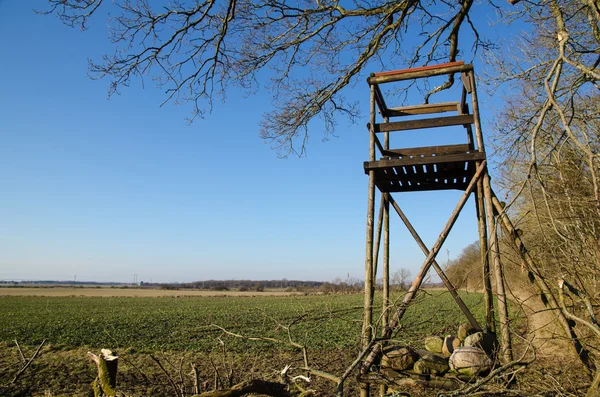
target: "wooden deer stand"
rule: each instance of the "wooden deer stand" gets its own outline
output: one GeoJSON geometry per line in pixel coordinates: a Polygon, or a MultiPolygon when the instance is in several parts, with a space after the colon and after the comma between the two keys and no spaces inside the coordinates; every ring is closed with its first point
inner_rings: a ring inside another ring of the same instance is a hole
{"type": "MultiPolygon", "coordinates": [[[[372,342],[379,335],[373,335],[373,301],[380,239],[383,228],[383,291],[382,340],[390,339],[420,287],[430,268],[433,267],[471,325],[476,329],[483,330],[458,294],[452,284],[436,261],[436,257],[471,193],[475,194],[476,210],[478,222],[486,313],[485,332],[495,333],[491,269],[493,265],[499,319],[501,348],[500,357],[507,362],[512,361],[512,351],[502,265],[500,260],[493,199],[480,120],[478,101],[473,66],[461,61],[433,66],[372,74],[368,81],[370,88],[370,160],[364,163],[365,172],[369,175],[369,185],[366,248],[364,317],[362,332],[362,350],[371,350],[363,362],[362,372],[366,373],[381,351],[382,344],[372,342]],[[465,191],[431,250],[426,246],[396,201],[392,198],[392,193],[423,191],[434,191],[453,189],[465,191]],[[425,261],[401,304],[391,314],[389,295],[389,213],[390,205],[397,213],[426,256],[425,261]],[[462,94],[459,101],[398,107],[388,107],[380,88],[382,84],[460,74],[462,85],[462,94]],[[390,148],[390,132],[444,127],[464,126],[466,142],[461,144],[400,149],[390,148]],[[374,238],[375,199],[377,187],[381,195],[381,201],[376,242],[374,238]]],[[[361,396],[369,395],[368,384],[363,384],[361,396]]]]}

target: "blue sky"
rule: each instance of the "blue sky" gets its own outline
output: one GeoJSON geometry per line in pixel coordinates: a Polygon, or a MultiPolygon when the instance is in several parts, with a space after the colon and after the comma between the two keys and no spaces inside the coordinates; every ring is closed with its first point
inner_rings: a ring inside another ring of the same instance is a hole
{"type": "MultiPolygon", "coordinates": [[[[257,135],[260,116],[270,108],[269,94],[263,90],[249,99],[235,90],[228,91],[226,103],[217,102],[212,113],[188,126],[189,107],[169,104],[160,107],[164,94],[149,81],[134,83],[120,95],[107,99],[108,80],[93,81],[87,77],[87,58],[97,59],[110,50],[104,20],[96,19],[85,33],[62,25],[55,17],[35,15],[31,9],[44,7],[44,1],[0,0],[0,46],[1,50],[0,133],[0,279],[73,279],[91,281],[131,281],[136,273],[138,280],[167,282],[212,279],[279,279],[330,280],[349,276],[363,279],[368,179],[361,165],[368,157],[367,109],[368,84],[360,83],[346,93],[362,102],[363,116],[356,125],[339,124],[338,137],[322,143],[317,123],[311,131],[307,157],[282,159],[257,135]]],[[[395,196],[427,244],[432,246],[462,192],[411,193],[395,196]]],[[[415,274],[425,257],[392,213],[392,271],[406,266],[415,274]]],[[[472,198],[439,256],[440,263],[457,256],[464,247],[478,239],[472,198]]]]}

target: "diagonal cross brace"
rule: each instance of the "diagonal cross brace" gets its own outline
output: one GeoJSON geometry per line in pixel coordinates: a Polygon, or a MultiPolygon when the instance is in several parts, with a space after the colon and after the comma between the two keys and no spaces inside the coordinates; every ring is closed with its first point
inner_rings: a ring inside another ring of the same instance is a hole
{"type": "MultiPolygon", "coordinates": [[[[483,329],[481,327],[457,292],[455,288],[442,269],[436,261],[434,257],[431,261],[431,264],[434,268],[442,280],[444,284],[470,323],[475,329],[479,330],[483,329]]],[[[395,200],[390,195],[389,199],[390,203],[394,208],[415,240],[418,244],[426,256],[429,256],[430,252],[408,219],[395,200]]]]}

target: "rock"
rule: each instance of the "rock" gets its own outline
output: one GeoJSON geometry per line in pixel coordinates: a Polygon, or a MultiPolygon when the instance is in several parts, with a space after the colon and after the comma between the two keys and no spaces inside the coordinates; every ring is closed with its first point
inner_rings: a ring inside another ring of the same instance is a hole
{"type": "Polygon", "coordinates": [[[494,356],[498,346],[497,338],[494,334],[481,332],[477,332],[473,334],[468,336],[467,336],[463,343],[464,346],[472,346],[480,348],[485,351],[488,356],[492,357],[494,356]]]}
{"type": "Polygon", "coordinates": [[[441,337],[435,336],[430,336],[425,338],[424,343],[425,349],[430,352],[435,353],[442,353],[443,340],[441,337]]]}
{"type": "Polygon", "coordinates": [[[463,342],[463,346],[474,346],[479,347],[479,343],[483,340],[483,332],[476,332],[472,334],[467,336],[466,337],[463,342]]]}
{"type": "Polygon", "coordinates": [[[464,375],[471,376],[471,377],[479,375],[481,373],[489,371],[492,365],[492,361],[487,355],[484,350],[473,346],[463,346],[456,349],[450,357],[449,362],[450,369],[464,375]]]}
{"type": "Polygon", "coordinates": [[[384,349],[383,352],[383,356],[381,364],[382,367],[385,367],[400,371],[410,369],[412,368],[414,364],[420,357],[415,350],[407,346],[403,347],[397,346],[392,346],[384,349]]]}
{"type": "Polygon", "coordinates": [[[449,357],[456,348],[460,346],[460,340],[453,336],[450,335],[446,336],[443,342],[442,353],[444,356],[449,357]]]}
{"type": "Polygon", "coordinates": [[[414,365],[413,370],[420,374],[427,374],[442,375],[448,371],[449,369],[448,359],[440,355],[432,353],[428,351],[424,350],[420,350],[416,352],[418,352],[421,357],[414,365]]]}
{"type": "Polygon", "coordinates": [[[457,335],[459,340],[464,341],[466,337],[476,332],[476,330],[472,325],[467,323],[464,323],[459,326],[457,335]]]}

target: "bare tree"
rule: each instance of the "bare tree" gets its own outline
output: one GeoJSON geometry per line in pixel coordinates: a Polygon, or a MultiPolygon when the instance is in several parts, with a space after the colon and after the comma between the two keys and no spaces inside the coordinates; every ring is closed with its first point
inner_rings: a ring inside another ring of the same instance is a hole
{"type": "MultiPolygon", "coordinates": [[[[495,58],[496,80],[508,88],[509,97],[505,108],[499,112],[497,126],[500,132],[496,146],[503,161],[501,178],[509,203],[505,211],[510,211],[519,222],[528,251],[539,265],[540,273],[535,276],[547,279],[557,297],[562,291],[556,285],[556,278],[562,279],[560,286],[573,285],[572,291],[582,291],[573,300],[565,302],[562,298],[560,309],[566,317],[582,326],[575,328],[587,345],[580,349],[580,356],[590,372],[595,371],[593,361],[588,355],[599,344],[597,329],[586,325],[588,310],[581,296],[597,305],[600,300],[597,275],[600,269],[600,104],[600,4],[596,1],[549,0],[530,3],[511,18],[527,15],[531,21],[533,29],[514,44],[514,51],[511,57],[495,58]]],[[[596,375],[592,391],[597,392],[600,375],[596,375]]]]}
{"type": "MultiPolygon", "coordinates": [[[[216,97],[223,97],[229,85],[241,87],[253,94],[261,85],[273,93],[273,110],[264,114],[259,135],[274,144],[282,154],[304,154],[309,122],[317,116],[323,121],[324,139],[334,133],[337,116],[341,115],[353,120],[358,114],[357,105],[343,96],[343,89],[354,82],[368,65],[378,64],[377,69],[394,65],[412,65],[443,61],[455,61],[459,53],[459,33],[466,29],[472,30],[474,38],[464,48],[490,46],[479,34],[470,15],[474,0],[424,2],[419,0],[381,1],[352,0],[343,4],[335,0],[297,1],[272,0],[184,1],[115,0],[110,4],[102,0],[49,0],[49,8],[38,12],[57,15],[66,25],[85,29],[91,18],[105,10],[110,11],[109,34],[115,48],[113,55],[104,55],[102,62],[90,61],[90,75],[95,78],[111,78],[110,95],[128,86],[133,79],[151,77],[166,93],[165,102],[192,103],[194,118],[211,108],[216,97]]],[[[453,85],[452,75],[446,83],[431,90],[435,92],[453,85]]]]}
{"type": "Polygon", "coordinates": [[[408,282],[413,273],[408,269],[404,268],[400,268],[392,274],[390,280],[390,284],[396,286],[402,290],[407,290],[408,282]]]}

